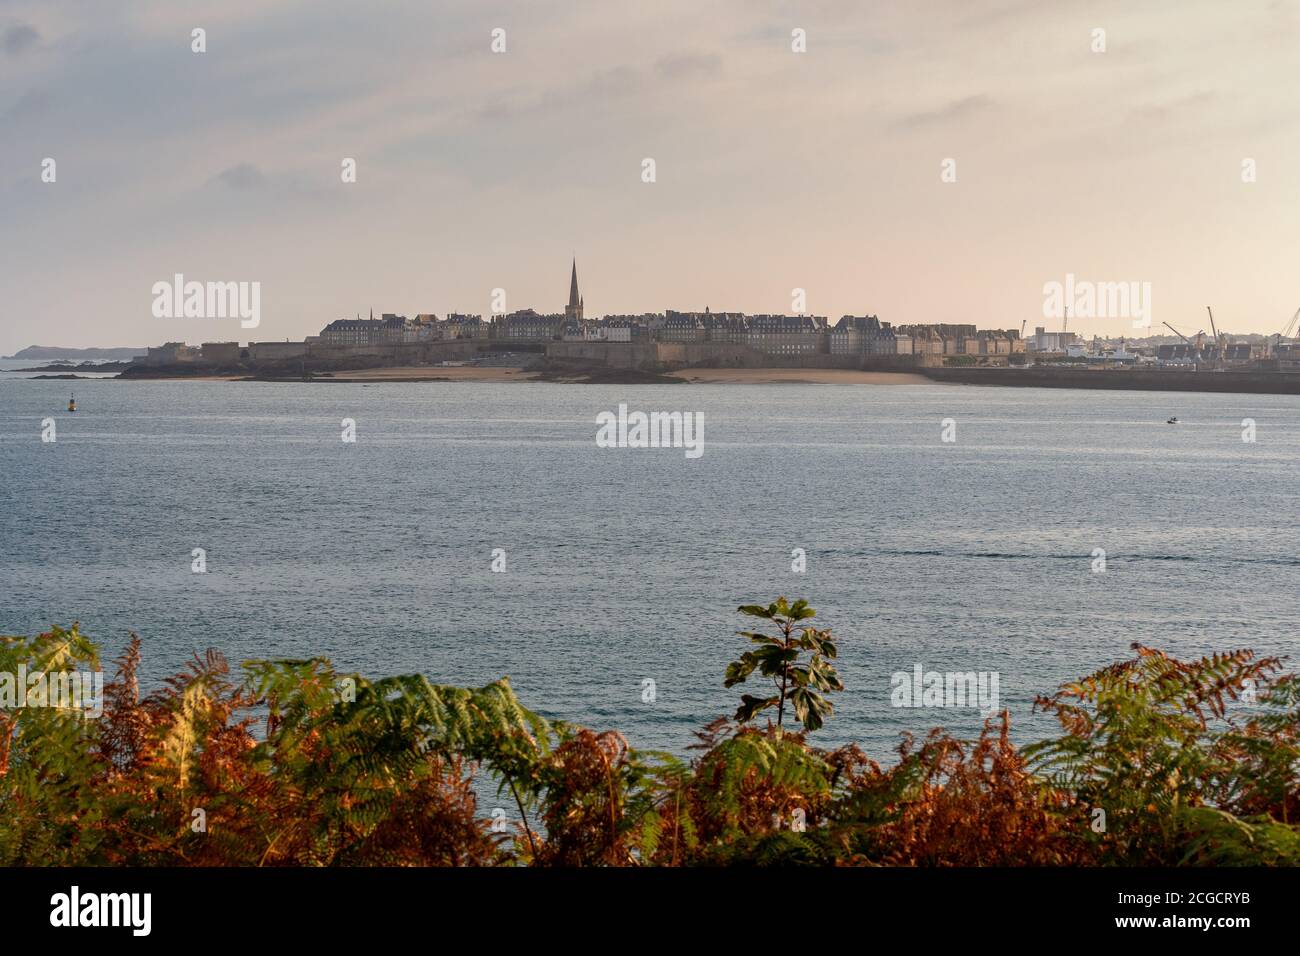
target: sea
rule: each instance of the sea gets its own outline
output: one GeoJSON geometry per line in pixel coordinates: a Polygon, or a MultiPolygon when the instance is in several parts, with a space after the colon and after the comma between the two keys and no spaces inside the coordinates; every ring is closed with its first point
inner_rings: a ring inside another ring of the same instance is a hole
{"type": "Polygon", "coordinates": [[[525,705],[545,715],[623,732],[634,746],[685,753],[700,728],[763,684],[723,688],[725,667],[751,645],[736,633],[760,622],[737,613],[738,605],[805,598],[836,637],[843,690],[816,742],[829,747],[853,741],[885,761],[904,735],[939,726],[969,737],[985,720],[978,706],[900,706],[896,688],[925,672],[996,675],[999,707],[1009,708],[1016,740],[1038,739],[1056,730],[1033,700],[1148,645],[1185,658],[1242,648],[1294,656],[1300,627],[1300,396],[995,388],[952,385],[594,385],[450,382],[371,384],[84,380],[37,380],[8,362],[0,378],[0,634],[29,634],[76,622],[114,657],[134,632],[143,639],[146,689],[211,646],[232,660],[324,656],[367,677],[419,672],[438,683],[478,686],[507,675],[525,705]],[[597,415],[629,410],[692,412],[703,417],[703,455],[689,458],[681,448],[598,448],[597,415]],[[41,440],[51,418],[56,441],[41,440]]]}

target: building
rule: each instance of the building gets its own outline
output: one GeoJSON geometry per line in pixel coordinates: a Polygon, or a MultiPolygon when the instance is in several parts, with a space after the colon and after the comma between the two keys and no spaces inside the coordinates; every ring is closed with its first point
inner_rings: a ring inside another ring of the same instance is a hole
{"type": "Polygon", "coordinates": [[[609,341],[610,327],[608,323],[598,320],[582,320],[568,319],[563,322],[561,330],[561,340],[566,341],[601,342],[609,341]]]}
{"type": "Polygon", "coordinates": [[[961,341],[961,347],[959,354],[984,357],[1008,356],[1014,351],[1017,341],[1014,334],[1000,330],[982,330],[972,335],[965,336],[961,341]]]}
{"type": "Polygon", "coordinates": [[[1180,342],[1172,344],[1159,344],[1156,349],[1156,360],[1161,365],[1194,365],[1200,358],[1199,350],[1188,344],[1180,342]]]}
{"type": "Polygon", "coordinates": [[[393,314],[386,314],[379,320],[374,319],[372,310],[370,319],[338,320],[332,322],[321,331],[320,340],[324,345],[365,346],[400,344],[406,341],[408,323],[405,317],[393,314]]]}
{"type": "MultiPolygon", "coordinates": [[[[1256,357],[1251,343],[1247,342],[1228,343],[1224,346],[1222,358],[1225,362],[1234,363],[1242,363],[1249,362],[1256,357]]],[[[1220,348],[1212,343],[1203,350],[1208,361],[1218,361],[1220,357],[1220,348]]]]}
{"type": "MultiPolygon", "coordinates": [[[[561,313],[543,314],[529,308],[489,317],[451,313],[441,322],[434,313],[419,313],[413,320],[394,314],[332,321],[313,340],[324,346],[364,348],[445,341],[488,340],[520,346],[520,351],[533,351],[552,342],[661,343],[704,346],[743,346],[793,363],[806,356],[837,356],[900,355],[977,357],[981,364],[1005,364],[1010,354],[1023,351],[1026,344],[1016,331],[978,330],[974,324],[956,323],[892,326],[873,315],[845,315],[832,327],[823,316],[762,314],[698,311],[609,315],[599,320],[585,318],[585,301],[578,282],[575,256],[571,261],[568,299],[561,313]]],[[[1040,326],[1033,342],[1038,350],[1048,350],[1077,339],[1074,334],[1046,333],[1040,326]]],[[[706,362],[712,353],[727,354],[727,349],[671,350],[706,362]]],[[[233,346],[213,342],[213,353],[229,359],[233,346]]],[[[175,361],[175,342],[167,358],[154,361],[175,361]]]]}
{"type": "MultiPolygon", "coordinates": [[[[561,337],[569,320],[568,316],[557,314],[543,315],[530,308],[492,318],[493,337],[500,340],[523,341],[535,342],[553,340],[561,337]]],[[[580,325],[580,319],[571,320],[580,325]]]]}
{"type": "Polygon", "coordinates": [[[435,340],[441,337],[442,331],[436,314],[423,313],[408,322],[404,331],[403,342],[426,342],[435,340]]]}
{"type": "Polygon", "coordinates": [[[490,337],[492,332],[492,324],[483,322],[481,315],[451,313],[441,325],[441,336],[442,340],[475,339],[485,339],[490,337]]]}
{"type": "Polygon", "coordinates": [[[1300,342],[1283,342],[1279,340],[1274,345],[1272,351],[1275,358],[1283,365],[1289,366],[1300,363],[1300,342]]]}
{"type": "Polygon", "coordinates": [[[568,302],[565,308],[564,318],[567,322],[572,320],[580,323],[584,316],[584,306],[582,297],[580,296],[576,271],[576,256],[572,265],[570,289],[568,302]]]}
{"type": "Polygon", "coordinates": [[[749,318],[749,335],[747,344],[756,349],[771,354],[790,356],[816,353],[820,350],[822,332],[826,327],[826,318],[803,315],[757,315],[749,318]]]}
{"type": "Polygon", "coordinates": [[[661,322],[657,323],[655,334],[656,340],[667,342],[705,342],[706,332],[705,323],[701,316],[695,313],[685,313],[667,309],[661,322]]]}
{"type": "Polygon", "coordinates": [[[887,323],[881,323],[875,315],[858,316],[844,315],[828,333],[830,354],[897,354],[897,344],[894,331],[887,323]]]}
{"type": "Polygon", "coordinates": [[[1036,327],[1033,335],[1025,340],[1028,351],[1045,352],[1065,352],[1068,346],[1076,343],[1078,339],[1077,333],[1062,332],[1048,332],[1042,327],[1036,327]]]}
{"type": "Polygon", "coordinates": [[[238,342],[226,342],[220,343],[208,342],[202,344],[200,348],[201,358],[205,365],[213,365],[226,367],[238,365],[241,359],[241,349],[238,342]]]}
{"type": "Polygon", "coordinates": [[[932,328],[924,326],[903,326],[904,334],[909,338],[911,346],[911,354],[942,356],[946,354],[946,342],[943,336],[932,328]]]}
{"type": "Polygon", "coordinates": [[[912,324],[897,326],[896,332],[900,330],[913,335],[921,332],[930,333],[940,338],[956,340],[976,335],[978,331],[976,326],[972,324],[933,323],[929,324],[912,324]]]}
{"type": "Polygon", "coordinates": [[[149,347],[141,362],[147,365],[166,365],[181,362],[194,362],[200,358],[201,349],[189,346],[182,342],[170,342],[158,347],[149,347]]]}
{"type": "Polygon", "coordinates": [[[651,330],[663,321],[665,317],[661,314],[647,313],[639,315],[623,315],[605,316],[600,323],[605,330],[605,340],[611,342],[623,342],[628,343],[642,339],[652,334],[651,330]]]}

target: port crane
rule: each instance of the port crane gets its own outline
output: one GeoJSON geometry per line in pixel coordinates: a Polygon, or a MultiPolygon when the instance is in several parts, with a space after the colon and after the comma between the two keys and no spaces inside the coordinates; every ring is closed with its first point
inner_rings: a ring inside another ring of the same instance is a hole
{"type": "Polygon", "coordinates": [[[1296,330],[1297,322],[1300,322],[1300,308],[1298,308],[1291,318],[1286,327],[1280,332],[1275,334],[1272,350],[1273,356],[1276,357],[1277,352],[1282,340],[1291,338],[1294,331],[1296,330]]]}
{"type": "Polygon", "coordinates": [[[1174,327],[1168,322],[1162,323],[1171,330],[1189,346],[1193,360],[1200,362],[1201,358],[1200,341],[1204,331],[1198,331],[1196,341],[1194,342],[1174,327]]]}
{"type": "Polygon", "coordinates": [[[1217,351],[1217,356],[1216,367],[1221,369],[1225,367],[1228,342],[1226,334],[1220,335],[1214,321],[1211,307],[1207,305],[1207,312],[1209,316],[1212,331],[1217,351]]]}

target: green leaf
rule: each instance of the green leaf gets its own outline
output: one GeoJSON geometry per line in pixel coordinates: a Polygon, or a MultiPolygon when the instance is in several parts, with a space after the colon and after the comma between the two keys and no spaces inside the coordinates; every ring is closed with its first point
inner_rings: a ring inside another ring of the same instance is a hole
{"type": "Polygon", "coordinates": [[[807,600],[799,599],[788,610],[788,616],[793,620],[801,620],[814,617],[816,613],[808,604],[807,600]]]}
{"type": "Polygon", "coordinates": [[[757,661],[752,654],[747,652],[741,659],[728,665],[723,686],[729,688],[738,683],[744,682],[757,666],[757,661]]]}
{"type": "Polygon", "coordinates": [[[742,695],[741,704],[737,710],[734,719],[742,723],[752,720],[755,715],[768,707],[774,706],[778,703],[779,697],[759,698],[748,694],[742,695]]]}
{"type": "Polygon", "coordinates": [[[779,676],[793,662],[798,659],[798,650],[777,645],[774,646],[765,646],[751,653],[752,657],[759,663],[763,676],[779,676]]]}

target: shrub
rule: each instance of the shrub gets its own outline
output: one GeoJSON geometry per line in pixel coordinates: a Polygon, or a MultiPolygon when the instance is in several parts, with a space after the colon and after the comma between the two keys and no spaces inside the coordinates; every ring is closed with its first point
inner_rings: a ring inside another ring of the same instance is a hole
{"type": "Polygon", "coordinates": [[[1151,647],[1037,700],[1036,707],[1056,716],[1062,735],[1017,749],[1005,710],[969,742],[935,729],[920,739],[904,734],[895,764],[885,769],[854,744],[827,751],[809,740],[833,709],[823,694],[841,689],[830,631],[801,624],[816,614],[805,602],[780,600],[739,610],[774,623],[776,635],[742,631],[756,647],[727,668],[726,687],[758,674],[773,681],[771,697],[744,697],[734,720],[719,718],[698,733],[692,760],[634,749],[622,735],[545,719],[523,707],[504,678],[479,689],[435,685],[417,674],[375,680],[336,673],[328,660],[248,661],[236,677],[221,654],[209,650],[147,697],[139,691],[140,641],[133,637],[105,690],[100,719],[12,699],[13,675],[99,669],[98,649],[74,626],[27,638],[0,638],[0,864],[100,865],[745,866],[862,865],[950,866],[1059,865],[1299,865],[1297,768],[1300,764],[1300,681],[1246,649],[1183,662],[1151,647]],[[475,793],[482,774],[514,801],[520,820],[504,833],[479,813],[475,793]],[[787,704],[804,729],[783,727],[787,704]]]}

